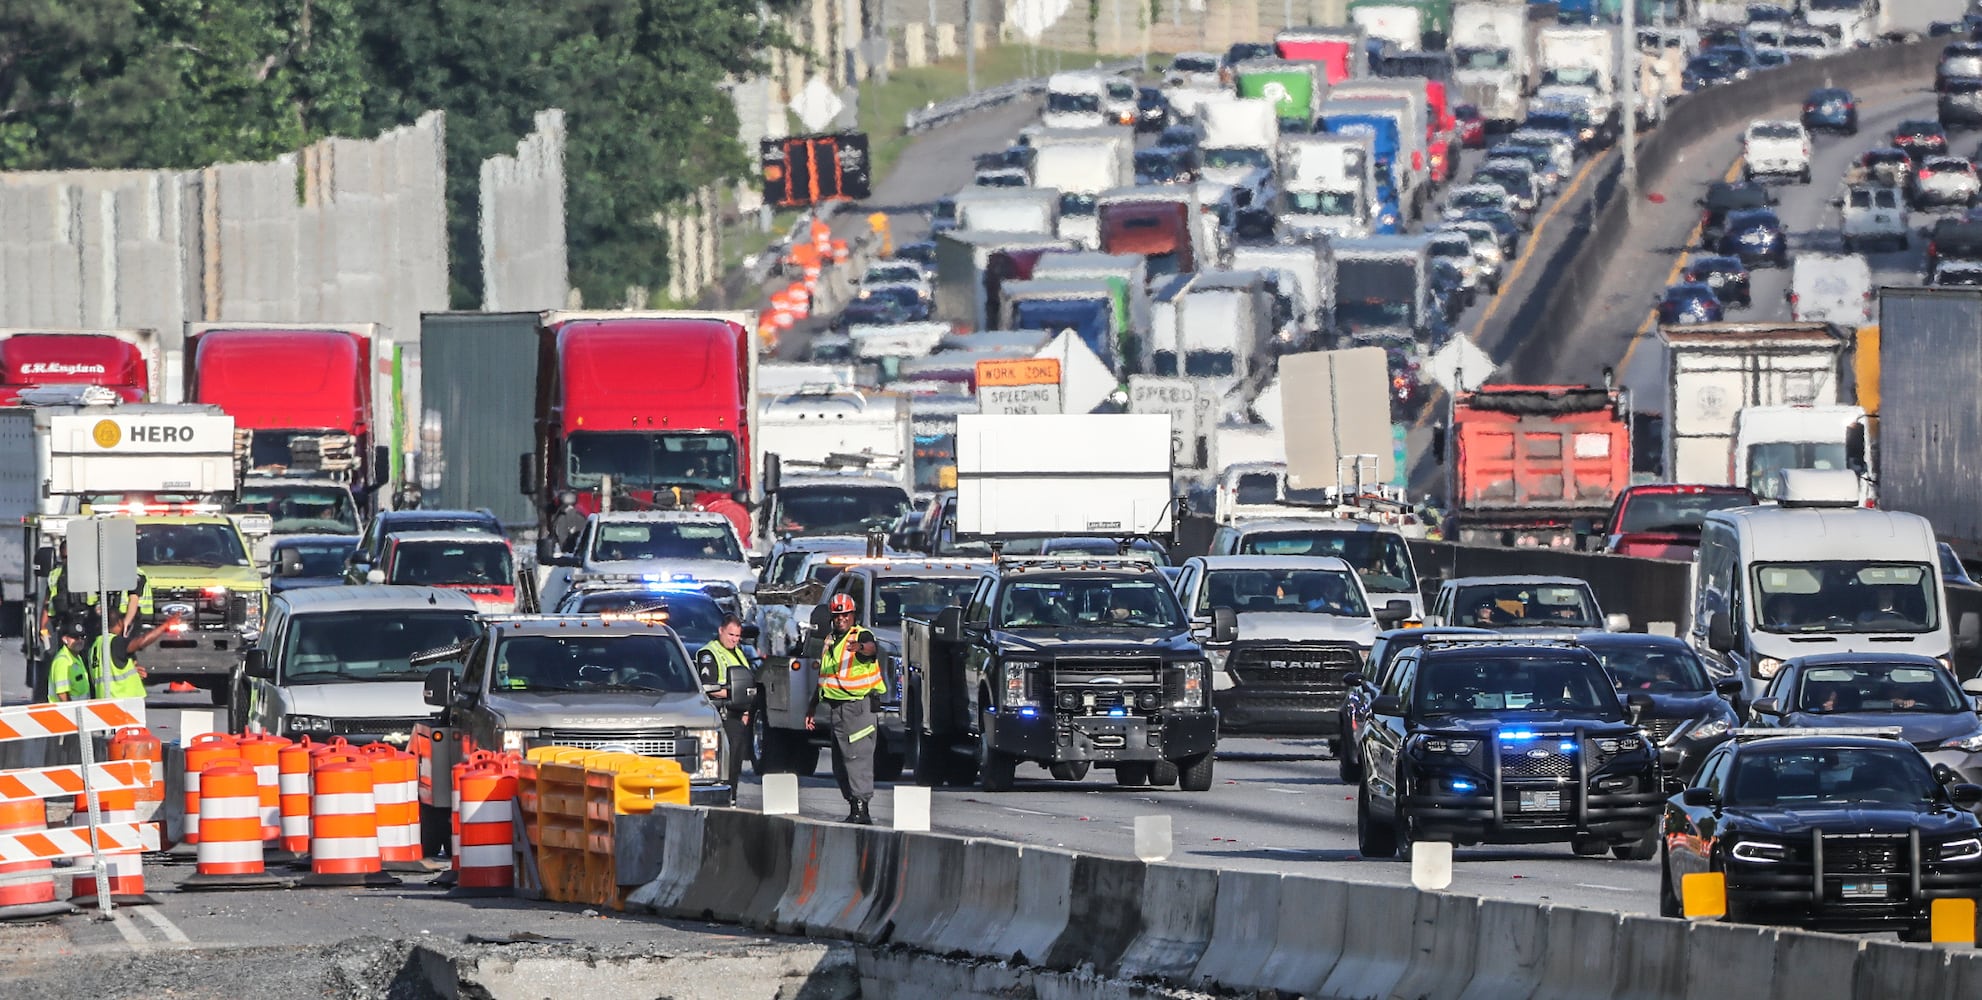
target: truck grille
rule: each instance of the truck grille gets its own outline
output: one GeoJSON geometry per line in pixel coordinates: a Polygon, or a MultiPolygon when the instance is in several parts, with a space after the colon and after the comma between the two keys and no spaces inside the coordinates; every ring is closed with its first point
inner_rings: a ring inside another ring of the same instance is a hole
{"type": "Polygon", "coordinates": [[[387,718],[331,718],[332,731],[336,734],[380,734],[401,733],[410,734],[416,724],[435,721],[432,716],[387,718]]]}
{"type": "Polygon", "coordinates": [[[1254,647],[1233,650],[1226,666],[1237,682],[1252,687],[1315,689],[1345,691],[1344,675],[1362,668],[1361,655],[1353,646],[1291,646],[1287,647],[1254,647]]]}
{"type": "Polygon", "coordinates": [[[211,593],[202,588],[154,588],[151,592],[153,620],[162,620],[175,610],[181,611],[183,622],[193,629],[218,629],[246,622],[248,601],[255,594],[228,590],[211,593]]]}
{"type": "Polygon", "coordinates": [[[1534,743],[1521,743],[1500,749],[1501,775],[1506,779],[1562,779],[1571,777],[1574,770],[1573,754],[1559,751],[1554,745],[1555,738],[1545,738],[1534,743]]]}
{"type": "Polygon", "coordinates": [[[1153,686],[1161,683],[1162,660],[1155,658],[1135,657],[1100,659],[1060,659],[1053,662],[1053,679],[1056,687],[1109,686],[1153,686]]]}
{"type": "Polygon", "coordinates": [[[540,746],[563,746],[581,749],[606,750],[658,757],[670,757],[696,754],[697,740],[680,738],[677,729],[654,731],[558,730],[545,730],[537,742],[540,746]]]}
{"type": "Polygon", "coordinates": [[[1654,719],[1647,721],[1645,727],[1647,734],[1654,743],[1662,743],[1672,735],[1680,725],[1687,721],[1682,719],[1654,719]]]}
{"type": "Polygon", "coordinates": [[[1822,840],[1823,854],[1823,867],[1826,874],[1890,874],[1905,871],[1907,867],[1907,843],[1904,839],[1888,837],[1824,836],[1822,840]]]}

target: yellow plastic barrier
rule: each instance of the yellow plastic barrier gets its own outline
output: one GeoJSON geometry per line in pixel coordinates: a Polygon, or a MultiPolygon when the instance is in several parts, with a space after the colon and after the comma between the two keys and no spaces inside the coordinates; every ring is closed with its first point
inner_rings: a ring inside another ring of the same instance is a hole
{"type": "Polygon", "coordinates": [[[548,745],[527,751],[518,776],[524,830],[535,858],[539,884],[546,899],[623,908],[623,894],[616,880],[614,825],[616,815],[651,812],[655,803],[689,804],[690,779],[675,760],[633,754],[548,745]]]}
{"type": "Polygon", "coordinates": [[[1932,899],[1930,906],[1930,940],[1939,946],[1949,944],[1974,946],[1976,942],[1977,901],[1973,899],[1955,898],[1932,899]]]}

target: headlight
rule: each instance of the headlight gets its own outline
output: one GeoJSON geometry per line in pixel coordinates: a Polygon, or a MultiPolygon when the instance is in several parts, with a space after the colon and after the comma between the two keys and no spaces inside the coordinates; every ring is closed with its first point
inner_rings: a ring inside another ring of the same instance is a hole
{"type": "Polygon", "coordinates": [[[1695,740],[1715,739],[1724,735],[1730,731],[1732,727],[1726,719],[1713,719],[1692,727],[1686,734],[1688,739],[1695,740]]]}
{"type": "Polygon", "coordinates": [[[1752,863],[1765,864],[1776,864],[1787,860],[1788,852],[1786,845],[1767,841],[1755,840],[1743,840],[1736,843],[1730,854],[1736,860],[1752,863]]]}
{"type": "Polygon", "coordinates": [[[263,619],[263,602],[266,595],[260,591],[247,594],[244,603],[244,630],[259,632],[263,619]]]}
{"type": "Polygon", "coordinates": [[[1982,860],[1982,838],[1972,836],[1945,842],[1939,846],[1939,860],[1945,862],[1982,860]]]}
{"type": "Polygon", "coordinates": [[[1423,737],[1419,743],[1420,749],[1428,753],[1449,754],[1456,756],[1470,755],[1478,746],[1479,741],[1475,739],[1456,739],[1441,737],[1423,737]]]}
{"type": "Polygon", "coordinates": [[[1179,678],[1179,688],[1172,699],[1171,708],[1201,708],[1204,703],[1204,685],[1207,663],[1203,661],[1187,661],[1178,664],[1179,678]]]}
{"type": "Polygon", "coordinates": [[[1003,707],[1016,707],[1037,706],[1037,701],[1031,696],[1029,679],[1031,669],[1039,664],[1033,661],[1011,660],[1003,664],[1003,677],[1004,681],[1002,703],[1003,707]]]}
{"type": "Polygon", "coordinates": [[[1944,749],[1957,749],[1971,753],[1982,753],[1982,732],[1968,736],[1949,739],[1940,746],[1944,749]]]}
{"type": "Polygon", "coordinates": [[[528,744],[531,740],[539,738],[540,730],[518,729],[501,729],[499,733],[501,751],[507,752],[520,752],[529,749],[528,744]]]}
{"type": "Polygon", "coordinates": [[[1782,666],[1783,661],[1777,658],[1764,656],[1756,659],[1752,666],[1751,671],[1755,677],[1765,679],[1773,678],[1782,666]]]}
{"type": "Polygon", "coordinates": [[[285,720],[285,727],[291,735],[303,735],[319,733],[330,733],[333,727],[331,719],[304,715],[290,715],[285,720]]]}
{"type": "Polygon", "coordinates": [[[718,728],[690,729],[685,732],[696,739],[699,748],[700,758],[694,778],[705,780],[716,780],[721,774],[722,729],[718,728]]]}

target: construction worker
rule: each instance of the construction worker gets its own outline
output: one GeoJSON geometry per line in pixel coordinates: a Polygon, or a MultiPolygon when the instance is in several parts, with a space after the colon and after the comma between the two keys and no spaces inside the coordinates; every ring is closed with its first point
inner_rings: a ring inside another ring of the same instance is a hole
{"type": "Polygon", "coordinates": [[[745,754],[749,703],[746,691],[739,692],[731,687],[733,678],[741,682],[744,678],[731,672],[749,670],[749,662],[741,651],[742,623],[736,615],[724,615],[716,636],[697,652],[697,662],[704,684],[720,686],[721,690],[710,692],[723,718],[723,729],[730,748],[728,779],[732,786],[739,783],[742,759],[745,754]]]}
{"type": "Polygon", "coordinates": [[[134,605],[121,621],[115,624],[110,635],[97,634],[90,646],[88,666],[96,698],[144,698],[145,694],[144,680],[145,672],[134,660],[134,654],[155,643],[179,625],[182,620],[178,614],[171,615],[135,640],[128,638],[128,632],[137,613],[134,605]]]}
{"type": "Polygon", "coordinates": [[[879,704],[886,691],[873,634],[857,625],[857,608],[850,594],[836,594],[829,603],[830,631],[820,660],[818,697],[806,724],[808,730],[816,727],[815,719],[822,715],[833,733],[832,755],[834,775],[851,809],[844,822],[870,826],[872,820],[868,805],[873,794],[875,748],[878,741],[879,704]]]}
{"type": "Polygon", "coordinates": [[[84,616],[70,615],[63,618],[58,629],[59,643],[49,664],[46,696],[48,701],[59,702],[86,700],[90,697],[91,688],[86,649],[91,630],[84,616]]]}

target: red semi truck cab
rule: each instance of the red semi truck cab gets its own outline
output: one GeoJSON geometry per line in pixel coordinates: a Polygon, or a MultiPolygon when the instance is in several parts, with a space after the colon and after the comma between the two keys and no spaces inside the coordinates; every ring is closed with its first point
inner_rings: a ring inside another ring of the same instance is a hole
{"type": "Polygon", "coordinates": [[[1321,63],[1330,87],[1356,75],[1362,59],[1363,33],[1360,28],[1290,28],[1277,33],[1274,39],[1274,48],[1280,58],[1291,61],[1321,63]]]}
{"type": "Polygon", "coordinates": [[[1097,208],[1100,250],[1109,254],[1143,254],[1148,260],[1149,274],[1190,273],[1196,270],[1193,230],[1195,210],[1191,202],[1153,197],[1148,199],[1103,200],[1097,208]]]}
{"type": "Polygon", "coordinates": [[[0,405],[17,406],[22,389],[60,385],[98,385],[114,391],[124,403],[150,401],[157,362],[157,336],[152,330],[85,331],[16,330],[0,332],[0,405]]]}
{"type": "Polygon", "coordinates": [[[610,481],[615,509],[699,507],[729,516],[746,542],[750,539],[755,459],[749,424],[755,409],[755,351],[747,323],[732,315],[669,312],[565,313],[546,313],[539,325],[535,451],[524,458],[524,491],[535,496],[546,528],[562,542],[573,520],[601,510],[600,491],[610,481]]]}
{"type": "Polygon", "coordinates": [[[385,478],[372,448],[381,435],[374,425],[373,390],[374,328],[369,323],[340,326],[302,326],[243,324],[197,324],[188,328],[183,355],[186,400],[217,405],[234,417],[237,429],[250,432],[250,472],[266,475],[312,475],[340,481],[365,490],[385,478]]]}
{"type": "Polygon", "coordinates": [[[1602,387],[1498,385],[1459,394],[1452,405],[1451,436],[1454,442],[1450,496],[1460,541],[1567,548],[1576,544],[1578,521],[1596,525],[1608,514],[1618,494],[1631,484],[1630,416],[1619,391],[1602,387]]]}

